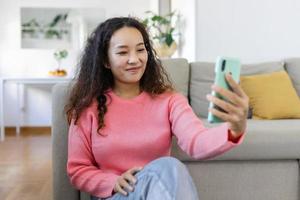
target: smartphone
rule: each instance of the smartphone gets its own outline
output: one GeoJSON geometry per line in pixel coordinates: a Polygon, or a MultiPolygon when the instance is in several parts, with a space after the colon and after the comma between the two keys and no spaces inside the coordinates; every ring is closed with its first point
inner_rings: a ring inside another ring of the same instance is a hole
{"type": "MultiPolygon", "coordinates": [[[[222,57],[218,57],[215,64],[215,77],[214,84],[218,86],[228,90],[232,90],[226,80],[225,75],[229,73],[237,83],[239,83],[240,77],[240,72],[241,68],[239,59],[234,58],[222,57]]],[[[213,123],[219,123],[224,121],[221,119],[209,112],[208,115],[208,122],[213,123]]],[[[218,93],[212,90],[211,94],[216,97],[226,101],[228,100],[218,93]]],[[[227,112],[210,102],[209,107],[211,108],[215,108],[223,112],[227,112]]]]}

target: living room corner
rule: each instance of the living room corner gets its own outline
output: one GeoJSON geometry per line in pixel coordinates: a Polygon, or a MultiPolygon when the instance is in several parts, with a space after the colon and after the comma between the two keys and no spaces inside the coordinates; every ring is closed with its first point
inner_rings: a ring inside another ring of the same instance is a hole
{"type": "MultiPolygon", "coordinates": [[[[241,70],[239,84],[249,99],[247,122],[247,127],[243,137],[243,142],[229,151],[213,158],[200,160],[191,157],[182,149],[176,136],[171,137],[170,150],[171,156],[181,161],[187,168],[194,182],[200,199],[235,200],[265,199],[270,200],[300,200],[300,43],[299,36],[300,2],[289,0],[270,1],[266,0],[239,1],[177,0],[129,0],[125,1],[117,0],[81,0],[73,1],[1,0],[0,9],[0,97],[0,199],[7,200],[17,199],[32,200],[90,200],[93,195],[74,186],[67,172],[69,124],[65,110],[73,82],[78,76],[78,69],[87,40],[98,25],[108,19],[115,17],[133,17],[139,19],[151,36],[153,47],[162,66],[170,78],[175,90],[185,98],[195,114],[208,129],[221,126],[207,122],[209,103],[206,95],[211,93],[215,78],[216,58],[235,58],[241,62],[241,70]]],[[[95,165],[100,171],[101,166],[95,165]]]]}

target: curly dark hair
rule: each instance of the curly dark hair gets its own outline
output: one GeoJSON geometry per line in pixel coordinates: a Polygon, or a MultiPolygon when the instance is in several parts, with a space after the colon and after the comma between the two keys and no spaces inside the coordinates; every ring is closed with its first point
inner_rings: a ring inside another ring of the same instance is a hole
{"type": "Polygon", "coordinates": [[[139,83],[141,90],[147,92],[153,97],[166,91],[170,91],[174,90],[171,82],[168,76],[154,50],[150,39],[145,27],[139,20],[131,17],[115,17],[107,20],[100,24],[93,32],[88,39],[80,60],[78,66],[76,75],[73,81],[74,85],[72,86],[68,102],[65,108],[69,124],[73,118],[75,125],[81,114],[92,102],[95,98],[98,103],[98,131],[105,126],[104,121],[104,116],[107,111],[106,103],[107,99],[105,95],[109,89],[113,88],[114,82],[112,71],[104,66],[108,63],[108,49],[110,40],[114,32],[124,27],[129,27],[136,28],[141,34],[143,38],[145,47],[148,54],[148,58],[145,71],[139,83]]]}

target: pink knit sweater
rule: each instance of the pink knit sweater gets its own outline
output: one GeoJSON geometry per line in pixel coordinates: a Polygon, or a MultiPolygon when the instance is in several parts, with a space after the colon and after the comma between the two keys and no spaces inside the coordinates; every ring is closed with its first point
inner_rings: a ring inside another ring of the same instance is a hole
{"type": "Polygon", "coordinates": [[[178,144],[182,150],[192,157],[198,159],[206,159],[220,154],[241,143],[243,139],[243,135],[235,144],[228,139],[228,124],[224,123],[217,127],[208,129],[204,127],[199,118],[195,115],[186,98],[178,93],[165,93],[153,99],[148,93],[144,92],[132,99],[122,99],[111,91],[107,95],[107,112],[105,115],[105,127],[100,130],[101,134],[97,133],[97,102],[95,101],[82,113],[76,125],[72,122],[69,129],[68,159],[67,170],[72,184],[77,188],[98,197],[104,198],[112,195],[113,188],[119,175],[131,168],[137,166],[144,166],[151,161],[157,158],[170,155],[171,145],[171,137],[174,136],[178,139],[178,144]]]}

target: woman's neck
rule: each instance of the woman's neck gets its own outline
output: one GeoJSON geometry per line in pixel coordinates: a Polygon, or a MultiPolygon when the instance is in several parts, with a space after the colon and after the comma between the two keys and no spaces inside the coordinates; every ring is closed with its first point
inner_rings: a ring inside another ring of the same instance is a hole
{"type": "Polygon", "coordinates": [[[113,89],[114,93],[118,96],[124,98],[132,98],[138,96],[141,92],[141,90],[139,84],[132,85],[126,84],[116,84],[116,85],[113,89]]]}

